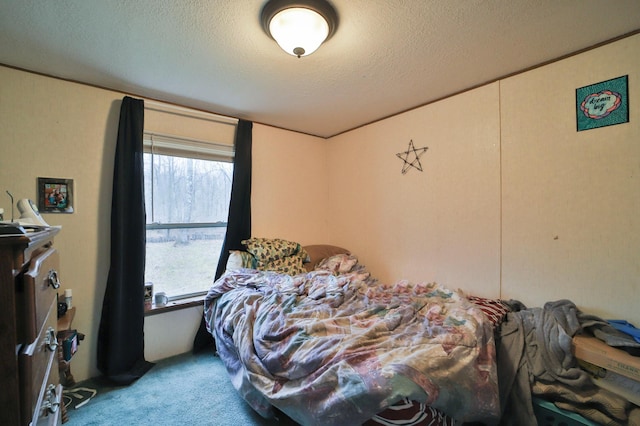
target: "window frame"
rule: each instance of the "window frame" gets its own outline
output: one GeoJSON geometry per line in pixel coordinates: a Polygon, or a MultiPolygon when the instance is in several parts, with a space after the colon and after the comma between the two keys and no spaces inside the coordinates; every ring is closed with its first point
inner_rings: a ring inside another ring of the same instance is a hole
{"type": "MultiPolygon", "coordinates": [[[[235,149],[233,145],[149,131],[145,130],[143,134],[143,153],[152,155],[152,167],[151,172],[153,176],[153,156],[160,155],[179,157],[190,159],[224,162],[234,164],[235,149]]],[[[203,291],[170,296],[168,305],[156,306],[153,300],[151,308],[144,311],[149,315],[194,306],[201,305],[207,292],[203,291]]],[[[145,231],[154,230],[193,228],[213,228],[228,227],[228,222],[217,221],[213,222],[202,222],[186,223],[182,222],[164,223],[153,221],[145,224],[145,231]]],[[[153,178],[152,176],[152,191],[151,198],[153,201],[153,178]]]]}

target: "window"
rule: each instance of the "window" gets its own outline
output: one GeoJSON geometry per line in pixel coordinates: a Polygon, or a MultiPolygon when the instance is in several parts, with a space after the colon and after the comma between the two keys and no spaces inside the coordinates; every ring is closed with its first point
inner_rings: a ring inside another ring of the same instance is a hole
{"type": "Polygon", "coordinates": [[[145,281],[153,283],[153,293],[163,291],[172,300],[205,294],[212,284],[226,231],[233,170],[233,147],[195,140],[145,133],[144,175],[146,216],[147,214],[145,281]]]}

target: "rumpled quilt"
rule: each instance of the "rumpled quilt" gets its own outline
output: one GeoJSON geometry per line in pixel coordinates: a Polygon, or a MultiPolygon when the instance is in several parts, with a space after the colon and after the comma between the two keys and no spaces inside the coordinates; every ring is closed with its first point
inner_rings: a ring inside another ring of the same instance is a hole
{"type": "Polygon", "coordinates": [[[215,337],[218,353],[225,364],[234,386],[245,400],[263,417],[272,417],[274,406],[302,425],[358,425],[404,398],[427,404],[462,422],[477,421],[487,424],[497,424],[500,413],[495,345],[491,326],[480,310],[459,293],[433,283],[415,284],[403,281],[388,285],[372,281],[364,273],[348,273],[336,276],[329,271],[321,270],[293,276],[249,269],[238,269],[226,273],[214,283],[205,300],[205,318],[208,329],[215,337]]]}

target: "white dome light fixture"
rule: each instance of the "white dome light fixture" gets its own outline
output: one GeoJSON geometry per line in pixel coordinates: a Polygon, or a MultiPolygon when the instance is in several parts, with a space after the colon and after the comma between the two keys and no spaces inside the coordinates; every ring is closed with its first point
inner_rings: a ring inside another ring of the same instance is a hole
{"type": "Polygon", "coordinates": [[[264,31],[277,42],[280,47],[286,52],[299,58],[313,53],[321,44],[332,36],[337,28],[338,18],[336,11],[326,0],[269,0],[264,6],[261,13],[261,20],[264,31]]]}

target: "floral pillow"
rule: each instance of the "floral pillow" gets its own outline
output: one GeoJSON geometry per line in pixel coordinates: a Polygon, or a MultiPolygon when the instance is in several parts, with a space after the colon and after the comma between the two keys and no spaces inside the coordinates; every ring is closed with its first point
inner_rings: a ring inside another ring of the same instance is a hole
{"type": "Polygon", "coordinates": [[[291,275],[295,275],[307,272],[303,265],[303,262],[306,257],[306,255],[302,257],[295,255],[297,256],[290,256],[280,259],[276,259],[270,262],[264,263],[259,266],[258,269],[266,271],[272,271],[286,274],[291,275]]]}
{"type": "Polygon", "coordinates": [[[247,250],[256,260],[256,268],[260,270],[271,271],[293,275],[307,272],[302,263],[307,259],[308,255],[304,249],[298,243],[276,238],[277,239],[261,238],[252,238],[241,242],[246,246],[247,250]]]}
{"type": "Polygon", "coordinates": [[[252,254],[259,262],[267,262],[294,255],[300,252],[301,248],[300,244],[293,242],[277,238],[273,239],[265,238],[250,238],[252,239],[243,240],[242,244],[246,246],[248,252],[252,254]]]}

